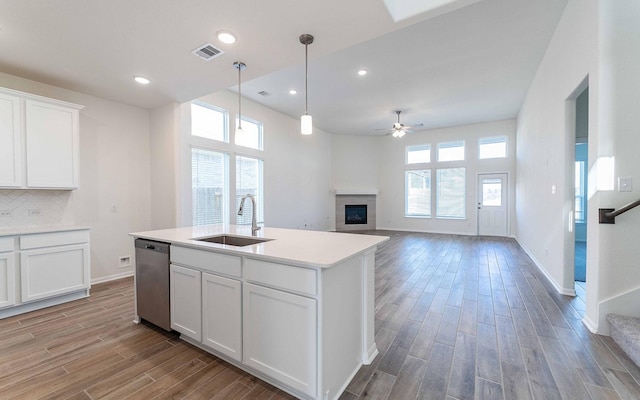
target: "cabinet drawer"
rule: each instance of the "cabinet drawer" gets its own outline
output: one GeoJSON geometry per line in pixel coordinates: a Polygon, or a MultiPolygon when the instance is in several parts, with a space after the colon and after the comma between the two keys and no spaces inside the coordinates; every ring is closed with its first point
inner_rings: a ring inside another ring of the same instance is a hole
{"type": "Polygon", "coordinates": [[[0,252],[14,251],[14,237],[0,237],[0,252]]]}
{"type": "Polygon", "coordinates": [[[174,263],[197,268],[207,271],[239,278],[241,277],[241,258],[236,256],[222,254],[176,246],[172,246],[170,252],[171,263],[174,263]]]}
{"type": "Polygon", "coordinates": [[[245,260],[244,276],[248,281],[286,290],[314,296],[317,296],[317,270],[274,263],[250,259],[245,260]]]}
{"type": "Polygon", "coordinates": [[[58,246],[85,243],[89,242],[89,230],[77,230],[75,231],[55,232],[38,234],[26,235],[20,237],[20,250],[39,248],[43,247],[58,246]]]}

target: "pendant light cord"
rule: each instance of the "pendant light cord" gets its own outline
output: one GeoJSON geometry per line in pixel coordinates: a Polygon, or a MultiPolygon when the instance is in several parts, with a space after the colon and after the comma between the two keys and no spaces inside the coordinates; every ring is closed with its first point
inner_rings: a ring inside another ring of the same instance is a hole
{"type": "Polygon", "coordinates": [[[238,123],[237,130],[242,130],[242,123],[241,100],[242,95],[241,82],[241,71],[246,68],[246,64],[242,62],[238,61],[237,61],[235,62],[234,62],[233,66],[238,69],[238,105],[239,103],[238,112],[238,123]]]}
{"type": "Polygon", "coordinates": [[[308,44],[305,44],[305,115],[308,115],[308,44]]]}

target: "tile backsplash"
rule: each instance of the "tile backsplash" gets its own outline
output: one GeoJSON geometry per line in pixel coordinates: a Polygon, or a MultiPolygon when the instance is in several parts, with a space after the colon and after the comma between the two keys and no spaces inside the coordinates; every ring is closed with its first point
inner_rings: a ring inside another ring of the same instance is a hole
{"type": "Polygon", "coordinates": [[[0,228],[9,228],[33,226],[42,226],[69,225],[74,223],[74,217],[72,204],[73,198],[71,191],[53,190],[0,190],[0,228]]]}

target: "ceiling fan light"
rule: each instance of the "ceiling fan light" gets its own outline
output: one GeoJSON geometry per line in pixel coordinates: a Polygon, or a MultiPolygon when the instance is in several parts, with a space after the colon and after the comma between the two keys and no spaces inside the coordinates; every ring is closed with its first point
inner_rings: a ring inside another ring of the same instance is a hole
{"type": "Polygon", "coordinates": [[[301,134],[304,135],[311,135],[312,133],[312,116],[306,114],[301,116],[301,134]]]}

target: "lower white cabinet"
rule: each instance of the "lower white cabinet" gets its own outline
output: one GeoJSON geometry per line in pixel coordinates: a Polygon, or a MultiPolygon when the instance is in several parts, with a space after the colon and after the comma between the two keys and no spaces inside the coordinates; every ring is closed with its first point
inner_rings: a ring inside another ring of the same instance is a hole
{"type": "Polygon", "coordinates": [[[66,302],[88,297],[90,286],[90,233],[87,228],[69,229],[69,230],[22,234],[0,237],[0,318],[12,316],[66,302]]]}
{"type": "Polygon", "coordinates": [[[48,247],[21,251],[20,269],[21,273],[21,302],[26,302],[50,297],[88,288],[90,279],[89,274],[89,244],[76,244],[74,245],[48,247]]]}
{"type": "Polygon", "coordinates": [[[16,283],[15,278],[15,264],[13,252],[0,252],[0,308],[10,307],[14,305],[16,301],[15,290],[16,283]]]}
{"type": "Polygon", "coordinates": [[[249,283],[244,284],[243,328],[244,350],[243,363],[307,395],[315,397],[317,388],[317,300],[249,283]]]}
{"type": "Polygon", "coordinates": [[[171,327],[182,334],[197,341],[201,341],[202,335],[202,310],[201,287],[201,272],[197,270],[183,267],[171,264],[170,269],[171,322],[171,327]]]}
{"type": "Polygon", "coordinates": [[[207,273],[202,273],[202,316],[203,334],[202,343],[238,361],[242,361],[242,286],[241,281],[207,273]]]}

